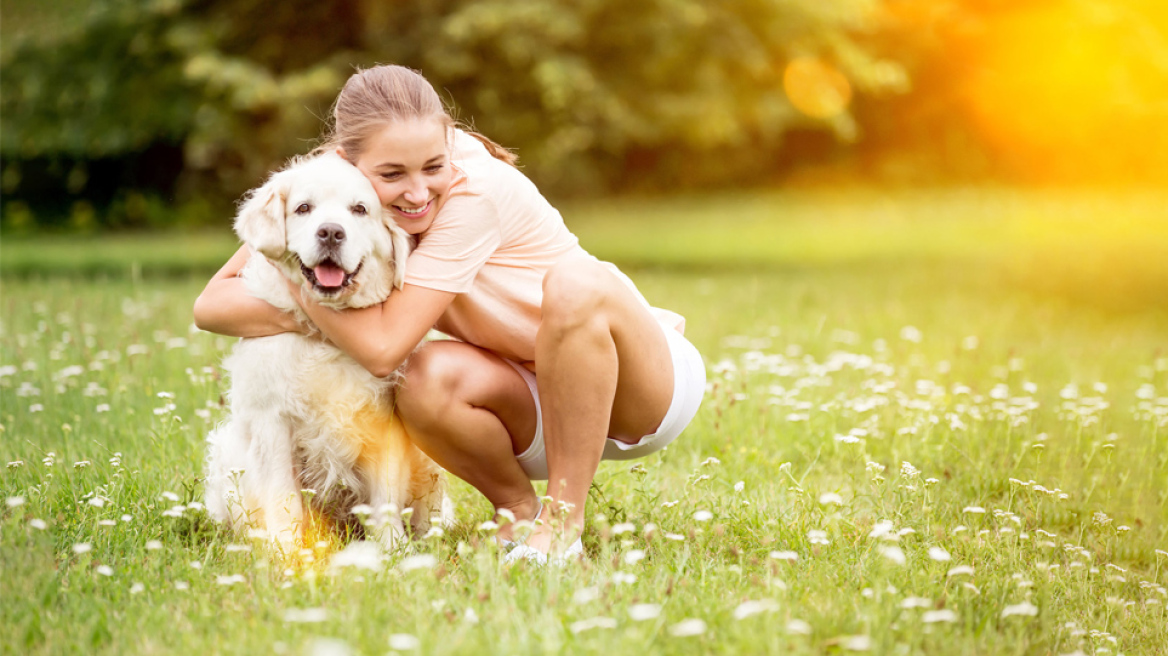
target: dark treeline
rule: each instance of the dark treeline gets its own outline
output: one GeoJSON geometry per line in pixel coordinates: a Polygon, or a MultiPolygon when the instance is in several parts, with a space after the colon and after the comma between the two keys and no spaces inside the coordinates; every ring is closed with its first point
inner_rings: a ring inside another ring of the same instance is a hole
{"type": "MultiPolygon", "coordinates": [[[[52,225],[76,228],[189,224],[223,219],[234,200],[290,155],[307,151],[320,134],[335,94],[353,67],[394,62],[421,70],[447,98],[457,117],[518,152],[525,171],[548,193],[559,196],[771,185],[789,180],[854,179],[936,182],[951,179],[1042,179],[1021,174],[1030,168],[984,118],[995,111],[993,79],[970,92],[968,83],[994,64],[983,55],[1002,16],[1061,3],[1050,0],[784,0],[425,0],[386,2],[379,0],[107,0],[95,4],[70,0],[6,4],[0,58],[0,147],[4,229],[11,231],[52,225]]],[[[1151,25],[1134,10],[1117,18],[1080,17],[1126,36],[1151,25]]],[[[1164,44],[1149,36],[1129,59],[1140,59],[1150,47],[1163,59],[1164,44]]]]}

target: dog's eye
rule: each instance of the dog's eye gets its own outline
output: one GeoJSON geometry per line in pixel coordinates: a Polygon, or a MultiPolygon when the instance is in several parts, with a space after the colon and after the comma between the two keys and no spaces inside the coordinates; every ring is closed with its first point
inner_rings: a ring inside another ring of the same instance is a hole
{"type": "Polygon", "coordinates": [[[351,210],[353,214],[360,216],[367,215],[368,211],[363,204],[358,204],[353,206],[351,210]]]}
{"type": "Polygon", "coordinates": [[[310,203],[302,203],[295,209],[295,213],[301,215],[309,213],[312,209],[310,203]]]}

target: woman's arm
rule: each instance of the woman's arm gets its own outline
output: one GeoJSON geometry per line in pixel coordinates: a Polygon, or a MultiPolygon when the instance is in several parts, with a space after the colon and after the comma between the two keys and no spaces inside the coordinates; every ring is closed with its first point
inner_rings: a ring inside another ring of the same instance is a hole
{"type": "Polygon", "coordinates": [[[364,308],[337,311],[303,299],[298,288],[293,295],[312,321],[329,340],[376,377],[390,376],[405,360],[456,297],[455,293],[435,290],[406,283],[402,290],[393,292],[384,303],[364,308]]]}
{"type": "Polygon", "coordinates": [[[250,295],[238,273],[248,261],[249,255],[247,246],[242,246],[214,276],[194,303],[193,313],[196,326],[202,330],[230,336],[243,337],[260,337],[286,332],[302,332],[303,328],[291,314],[282,311],[266,302],[250,295]]]}

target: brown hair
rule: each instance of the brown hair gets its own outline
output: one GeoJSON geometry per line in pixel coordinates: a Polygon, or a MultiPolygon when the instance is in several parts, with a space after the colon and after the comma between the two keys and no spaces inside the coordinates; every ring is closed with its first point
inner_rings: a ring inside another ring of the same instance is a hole
{"type": "Polygon", "coordinates": [[[347,80],[333,105],[331,125],[321,150],[342,149],[350,160],[354,161],[359,158],[366,140],[378,129],[391,121],[417,119],[436,119],[445,127],[462,129],[483,144],[491,155],[513,167],[518,159],[512,152],[480,134],[469,129],[452,118],[431,84],[417,71],[397,65],[380,65],[367,69],[360,69],[347,80]]]}

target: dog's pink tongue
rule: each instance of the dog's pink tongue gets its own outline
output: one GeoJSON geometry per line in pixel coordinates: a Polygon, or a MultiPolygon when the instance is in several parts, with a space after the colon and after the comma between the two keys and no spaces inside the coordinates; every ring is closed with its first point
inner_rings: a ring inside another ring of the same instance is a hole
{"type": "Polygon", "coordinates": [[[330,264],[321,264],[314,268],[314,274],[318,282],[325,287],[337,287],[342,285],[344,277],[344,271],[340,268],[330,264]]]}

